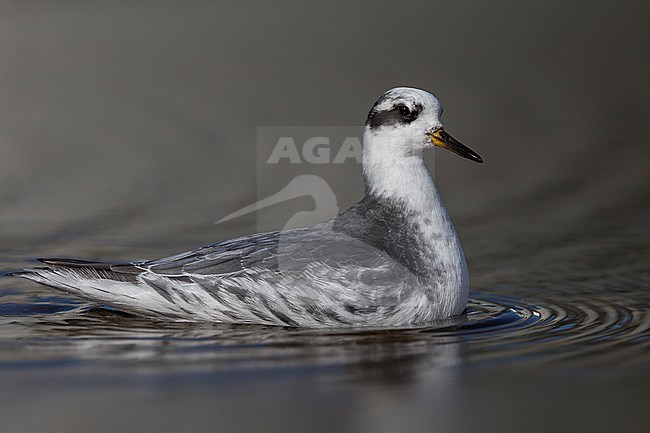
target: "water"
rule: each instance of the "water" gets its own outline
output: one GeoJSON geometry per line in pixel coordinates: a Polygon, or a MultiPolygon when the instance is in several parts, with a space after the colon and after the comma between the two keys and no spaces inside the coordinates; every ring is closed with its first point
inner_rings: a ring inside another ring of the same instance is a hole
{"type": "MultiPolygon", "coordinates": [[[[427,160],[459,232],[470,267],[472,290],[467,314],[425,329],[321,331],[252,326],[159,323],[94,306],[18,278],[0,280],[0,425],[2,431],[186,431],[226,430],[481,431],[647,431],[650,331],[650,179],[648,175],[647,120],[648,116],[647,55],[641,43],[647,6],[638,1],[607,6],[576,2],[537,5],[465,3],[437,3],[429,9],[383,10],[356,5],[313,8],[164,3],[154,11],[144,4],[83,6],[72,3],[32,4],[3,3],[0,10],[0,77],[0,272],[36,265],[35,257],[58,256],[108,260],[159,257],[252,231],[281,227],[286,216],[313,205],[300,199],[216,226],[212,222],[287,184],[285,180],[306,167],[259,167],[256,131],[260,125],[352,125],[362,122],[371,104],[386,88],[406,83],[434,90],[444,103],[446,128],[486,159],[481,167],[440,151],[427,160]]],[[[362,180],[357,165],[330,165],[315,169],[331,173],[344,188],[336,193],[342,209],[359,199],[362,180]]]]}
{"type": "Polygon", "coordinates": [[[571,299],[574,304],[541,298],[535,305],[514,297],[474,292],[466,316],[445,320],[429,328],[398,330],[318,330],[280,329],[275,327],[165,323],[142,319],[111,309],[85,306],[73,301],[51,296],[25,303],[11,302],[11,295],[5,295],[1,310],[4,342],[20,335],[21,344],[8,344],[17,354],[26,341],[30,349],[20,357],[22,361],[11,359],[6,366],[67,360],[74,363],[90,360],[106,363],[109,368],[122,368],[124,364],[149,367],[154,371],[162,368],[182,371],[260,369],[307,368],[315,362],[320,367],[354,366],[366,360],[367,353],[354,350],[355,346],[372,346],[382,353],[397,353],[401,356],[430,356],[441,367],[486,368],[492,365],[512,365],[517,368],[574,360],[588,366],[615,362],[633,366],[643,366],[650,320],[642,305],[647,299],[626,306],[625,296],[596,297],[589,294],[571,299]]]}

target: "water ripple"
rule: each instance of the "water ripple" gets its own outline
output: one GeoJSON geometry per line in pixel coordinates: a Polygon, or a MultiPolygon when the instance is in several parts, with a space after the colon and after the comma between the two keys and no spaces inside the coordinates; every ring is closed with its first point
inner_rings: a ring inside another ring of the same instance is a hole
{"type": "Polygon", "coordinates": [[[156,371],[216,371],[233,372],[243,370],[342,367],[349,373],[378,376],[396,374],[395,365],[400,365],[399,374],[416,375],[451,367],[486,368],[497,366],[537,368],[550,362],[573,369],[592,366],[626,365],[639,366],[647,362],[647,351],[650,341],[650,317],[643,306],[642,293],[615,292],[596,296],[583,293],[560,296],[552,291],[511,289],[508,295],[474,291],[469,302],[466,315],[441,322],[427,328],[407,329],[373,329],[306,330],[272,327],[213,324],[182,324],[158,323],[102,308],[91,308],[57,297],[43,298],[32,305],[9,302],[0,303],[1,341],[0,353],[12,353],[12,357],[0,359],[0,365],[29,366],[36,362],[40,365],[66,365],[91,362],[96,367],[121,368],[125,363],[156,371]],[[20,344],[10,342],[9,334],[20,337],[20,344]]]}
{"type": "Polygon", "coordinates": [[[615,297],[611,294],[596,296],[565,296],[566,301],[557,301],[562,298],[556,292],[550,296],[536,298],[532,304],[518,298],[476,293],[469,304],[468,323],[438,332],[447,335],[460,335],[479,344],[474,346],[473,361],[478,362],[487,359],[499,358],[504,360],[515,358],[529,357],[537,361],[552,359],[556,360],[589,355],[607,354],[610,359],[613,355],[620,361],[633,362],[637,360],[627,352],[625,356],[616,356],[615,348],[630,347],[641,356],[647,348],[650,341],[650,317],[645,309],[626,306],[627,299],[615,297]]]}

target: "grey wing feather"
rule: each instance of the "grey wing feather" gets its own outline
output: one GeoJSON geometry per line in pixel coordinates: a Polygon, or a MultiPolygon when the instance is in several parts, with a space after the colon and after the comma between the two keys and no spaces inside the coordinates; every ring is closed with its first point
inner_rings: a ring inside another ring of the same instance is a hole
{"type": "Polygon", "coordinates": [[[280,235],[277,231],[246,236],[206,246],[184,253],[164,258],[144,262],[139,267],[161,275],[177,275],[189,273],[193,274],[214,275],[239,273],[254,267],[273,268],[273,260],[276,255],[280,235]]]}
{"type": "Polygon", "coordinates": [[[277,232],[262,233],[238,238],[215,244],[177,255],[150,261],[137,265],[141,269],[168,276],[193,274],[194,275],[235,275],[245,273],[253,269],[280,272],[301,272],[317,263],[338,269],[345,267],[360,269],[375,270],[385,265],[390,260],[385,254],[360,240],[348,236],[342,233],[331,230],[331,225],[324,223],[314,227],[277,232]]]}
{"type": "Polygon", "coordinates": [[[27,271],[24,276],[85,298],[116,306],[125,310],[156,316],[253,323],[290,324],[361,323],[367,325],[392,313],[403,299],[408,299],[417,282],[407,269],[384,252],[360,239],[332,229],[331,221],[309,228],[258,234],[237,238],[157,260],[113,264],[66,259],[43,259],[48,268],[27,271]]]}

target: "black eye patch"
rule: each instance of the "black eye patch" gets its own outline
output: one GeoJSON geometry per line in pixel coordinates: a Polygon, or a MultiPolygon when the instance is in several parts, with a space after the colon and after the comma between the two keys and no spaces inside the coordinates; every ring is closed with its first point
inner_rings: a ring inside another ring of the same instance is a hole
{"type": "Polygon", "coordinates": [[[376,105],[370,112],[366,124],[371,129],[375,129],[384,126],[395,126],[401,124],[408,124],[416,119],[421,111],[422,107],[417,105],[411,109],[411,108],[404,104],[395,104],[392,108],[380,111],[377,110],[376,105]]]}

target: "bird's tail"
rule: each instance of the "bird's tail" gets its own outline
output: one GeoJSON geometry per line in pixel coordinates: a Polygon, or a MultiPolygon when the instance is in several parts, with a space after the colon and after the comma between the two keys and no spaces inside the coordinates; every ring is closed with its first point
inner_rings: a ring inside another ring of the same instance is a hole
{"type": "Polygon", "coordinates": [[[174,315],[169,306],[160,301],[161,297],[154,287],[146,283],[140,276],[145,271],[139,268],[133,263],[105,263],[72,259],[50,258],[39,258],[38,260],[47,266],[26,269],[5,274],[6,276],[19,277],[34,281],[96,303],[113,306],[126,311],[142,315],[157,316],[165,316],[174,315]]]}

